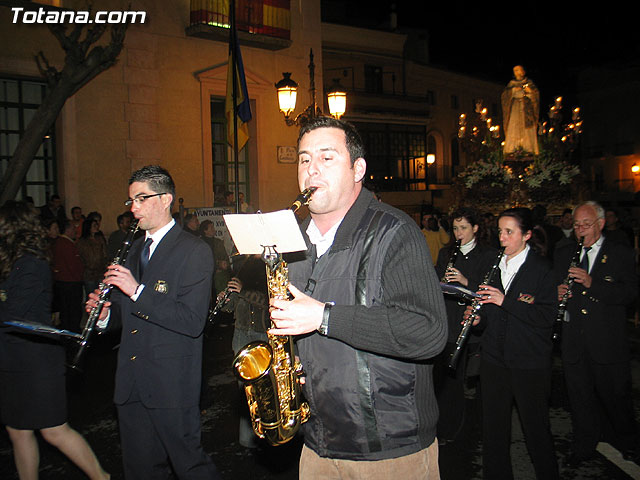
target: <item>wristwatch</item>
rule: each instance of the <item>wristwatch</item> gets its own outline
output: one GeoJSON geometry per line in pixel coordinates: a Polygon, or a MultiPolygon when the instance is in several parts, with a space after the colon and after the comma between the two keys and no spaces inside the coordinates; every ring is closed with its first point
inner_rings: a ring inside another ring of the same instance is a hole
{"type": "Polygon", "coordinates": [[[324,307],[323,314],[322,322],[320,326],[317,330],[321,335],[326,336],[328,335],[329,321],[329,317],[330,311],[335,302],[326,302],[324,307]]]}

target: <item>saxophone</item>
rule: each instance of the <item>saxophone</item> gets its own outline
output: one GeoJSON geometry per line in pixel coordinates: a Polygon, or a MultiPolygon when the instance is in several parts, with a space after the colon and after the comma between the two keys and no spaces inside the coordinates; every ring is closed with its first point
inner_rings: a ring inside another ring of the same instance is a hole
{"type": "MultiPolygon", "coordinates": [[[[68,365],[70,369],[80,372],[82,371],[81,365],[83,356],[86,349],[89,345],[89,339],[95,328],[95,326],[105,303],[109,299],[113,286],[102,281],[98,287],[100,291],[97,305],[91,309],[86,323],[83,329],[82,335],[79,341],[79,347],[72,362],[68,365]]],[[[119,250],[110,265],[124,265],[130,248],[139,226],[139,220],[135,219],[131,225],[119,250]]]]}
{"type": "MultiPolygon", "coordinates": [[[[565,314],[569,297],[570,297],[574,282],[574,278],[569,275],[568,274],[563,283],[563,284],[567,286],[567,289],[561,298],[558,305],[558,309],[553,336],[553,340],[559,340],[562,322],[565,320],[565,314]]],[[[578,266],[580,262],[580,257],[584,241],[584,237],[580,237],[575,251],[570,263],[569,268],[578,266]]]]}
{"type": "MultiPolygon", "coordinates": [[[[449,367],[455,370],[458,362],[473,322],[477,319],[478,313],[482,306],[480,297],[475,298],[471,304],[471,312],[464,322],[460,333],[456,341],[456,347],[450,358],[449,367]]],[[[501,247],[491,268],[486,274],[481,284],[484,285],[488,285],[497,271],[499,270],[499,264],[504,253],[505,247],[501,247]]]]}
{"type": "MultiPolygon", "coordinates": [[[[282,445],[294,437],[301,424],[308,420],[310,412],[308,404],[303,400],[301,386],[299,377],[302,373],[302,365],[296,360],[292,336],[281,336],[268,334],[268,341],[253,342],[244,347],[236,356],[233,362],[234,372],[244,387],[254,432],[259,438],[264,438],[272,445],[282,445]]],[[[270,298],[284,299],[288,297],[288,267],[282,256],[271,246],[266,246],[262,258],[266,265],[268,293],[270,298]]],[[[294,212],[303,205],[308,204],[316,186],[303,191],[296,199],[290,208],[294,212]]]]}

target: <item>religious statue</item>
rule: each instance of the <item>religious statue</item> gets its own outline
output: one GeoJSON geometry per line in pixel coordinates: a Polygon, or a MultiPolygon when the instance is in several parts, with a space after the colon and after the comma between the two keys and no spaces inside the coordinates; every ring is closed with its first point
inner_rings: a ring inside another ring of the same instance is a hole
{"type": "Polygon", "coordinates": [[[537,135],[540,95],[539,91],[531,79],[527,78],[524,68],[517,64],[513,69],[514,77],[507,85],[502,94],[501,102],[502,104],[504,131],[505,136],[504,153],[509,154],[521,147],[523,151],[539,154],[537,135]]]}

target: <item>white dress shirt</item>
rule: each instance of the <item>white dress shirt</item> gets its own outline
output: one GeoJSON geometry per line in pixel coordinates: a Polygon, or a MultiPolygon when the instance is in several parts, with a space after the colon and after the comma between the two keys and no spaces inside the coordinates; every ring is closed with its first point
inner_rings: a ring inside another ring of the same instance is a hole
{"type": "Polygon", "coordinates": [[[530,250],[529,244],[527,243],[521,252],[510,258],[503,256],[500,262],[501,279],[505,294],[506,294],[513,280],[519,269],[525,261],[530,250]]]}

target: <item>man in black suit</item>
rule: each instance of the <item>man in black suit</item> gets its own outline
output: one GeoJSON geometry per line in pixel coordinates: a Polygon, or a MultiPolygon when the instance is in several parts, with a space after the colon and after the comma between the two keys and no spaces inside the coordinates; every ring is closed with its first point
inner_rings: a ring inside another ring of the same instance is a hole
{"type": "MultiPolygon", "coordinates": [[[[130,480],[171,478],[171,469],[179,479],[205,479],[220,478],[216,468],[201,446],[201,434],[199,400],[200,396],[203,334],[209,303],[213,265],[211,250],[203,241],[183,231],[170,215],[175,195],[175,186],[168,172],[159,166],[148,166],[134,172],[129,181],[129,198],[127,202],[141,229],[146,231],[145,238],[135,241],[129,253],[127,266],[110,265],[104,279],[116,288],[111,302],[107,302],[100,320],[119,320],[123,327],[117,367],[114,400],[117,405],[126,479],[130,480]]],[[[87,310],[95,304],[97,296],[94,292],[87,304],[87,310]]]]}
{"type": "MultiPolygon", "coordinates": [[[[638,289],[635,258],[633,250],[610,239],[602,233],[605,223],[605,210],[596,202],[584,202],[573,211],[575,235],[584,238],[580,266],[568,268],[577,245],[567,245],[557,250],[555,260],[556,279],[559,283],[569,274],[574,280],[562,333],[562,355],[566,384],[570,403],[574,437],[572,454],[567,463],[574,466],[591,457],[609,424],[611,438],[607,438],[628,459],[634,458],[637,438],[631,393],[630,354],[626,326],[626,306],[635,299],[638,289]]],[[[568,287],[560,283],[557,293],[560,299],[568,287]]]]}

